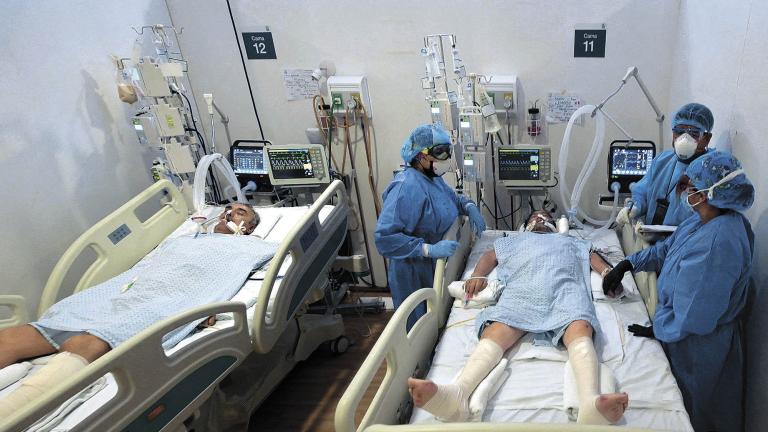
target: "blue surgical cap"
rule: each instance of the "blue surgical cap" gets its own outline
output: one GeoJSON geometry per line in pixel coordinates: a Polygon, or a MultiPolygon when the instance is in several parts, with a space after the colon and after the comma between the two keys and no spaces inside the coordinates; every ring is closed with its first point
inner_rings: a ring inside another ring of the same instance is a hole
{"type": "Polygon", "coordinates": [[[451,143],[450,137],[446,131],[439,126],[431,124],[425,124],[414,129],[409,136],[403,143],[401,150],[401,154],[402,158],[406,164],[410,164],[417,154],[421,151],[438,145],[451,143]]]}
{"type": "MultiPolygon", "coordinates": [[[[696,159],[686,168],[686,173],[695,187],[699,190],[707,189],[732,172],[742,168],[740,162],[729,153],[722,151],[711,151],[696,159]]],[[[755,189],[745,174],[741,173],[728,181],[715,187],[712,191],[712,198],[708,200],[709,204],[722,209],[730,209],[743,212],[750,208],[754,201],[755,189]]]]}
{"type": "Polygon", "coordinates": [[[711,132],[714,124],[714,118],[712,112],[705,105],[697,103],[690,103],[681,107],[675,114],[672,121],[672,128],[675,128],[679,125],[686,125],[693,126],[702,131],[711,132]]]}

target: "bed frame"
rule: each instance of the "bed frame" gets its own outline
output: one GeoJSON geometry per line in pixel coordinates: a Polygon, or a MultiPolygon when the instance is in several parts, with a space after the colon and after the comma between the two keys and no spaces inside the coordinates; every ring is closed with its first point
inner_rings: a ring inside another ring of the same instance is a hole
{"type": "MultiPolygon", "coordinates": [[[[191,415],[211,394],[219,382],[252,352],[268,353],[286,328],[294,324],[295,316],[314,289],[321,286],[346,234],[348,207],[343,182],[333,181],[279,246],[263,283],[251,329],[252,339],[248,330],[245,305],[235,302],[219,303],[193,309],[155,324],[125,342],[58,386],[56,390],[7,419],[0,419],[0,432],[22,430],[107,373],[112,373],[118,384],[118,394],[94,412],[73,430],[122,430],[157,431],[179,423],[191,415]],[[214,331],[166,356],[161,344],[162,337],[169,332],[188,323],[213,315],[228,312],[234,313],[234,325],[214,331]],[[278,293],[267,307],[281,264],[290,255],[293,260],[288,274],[283,278],[278,293]],[[335,206],[321,224],[318,217],[319,211],[329,202],[335,206]]],[[[74,293],[109,279],[130,268],[153,249],[187,219],[189,210],[179,190],[167,179],[155,183],[89,229],[70,246],[56,265],[44,289],[39,308],[40,315],[60,297],[63,283],[80,255],[90,250],[97,256],[77,280],[74,293]],[[160,209],[142,222],[137,215],[143,205],[160,209]]],[[[14,316],[0,321],[1,326],[27,323],[23,298],[16,296],[1,296],[0,304],[11,307],[14,316]]]]}
{"type": "MultiPolygon", "coordinates": [[[[470,431],[484,432],[497,431],[541,431],[552,432],[564,430],[585,431],[616,431],[616,426],[604,426],[569,424],[485,423],[459,423],[407,424],[412,412],[412,402],[407,390],[407,377],[422,377],[426,375],[437,340],[439,331],[445,324],[452,299],[447,289],[447,283],[460,279],[469,250],[451,256],[448,260],[438,260],[434,289],[423,288],[408,297],[396,311],[338,403],[335,415],[335,428],[337,432],[393,432],[398,431],[421,432],[470,431]],[[386,373],[360,423],[356,424],[356,412],[363,397],[369,388],[382,364],[386,364],[386,373]],[[416,322],[410,332],[406,333],[405,325],[407,318],[414,309],[425,300],[429,306],[427,313],[416,322]]],[[[450,230],[445,238],[459,238],[463,248],[463,240],[471,238],[467,223],[450,230]]],[[[640,292],[647,307],[656,301],[648,299],[649,288],[647,284],[640,292]]],[[[647,429],[622,427],[621,431],[646,431],[647,429]]]]}
{"type": "MultiPolygon", "coordinates": [[[[655,272],[632,272],[637,286],[647,310],[649,317],[654,317],[657,303],[657,276],[655,272]]],[[[643,249],[647,248],[651,245],[637,232],[632,224],[624,224],[621,233],[620,239],[622,247],[626,255],[628,256],[643,249]]]]}

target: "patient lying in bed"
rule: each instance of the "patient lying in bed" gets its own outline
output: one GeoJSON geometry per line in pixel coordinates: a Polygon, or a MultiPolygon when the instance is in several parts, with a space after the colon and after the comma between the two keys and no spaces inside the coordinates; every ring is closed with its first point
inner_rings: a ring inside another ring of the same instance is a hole
{"type": "Polygon", "coordinates": [[[432,381],[409,378],[408,387],[416,405],[446,421],[466,421],[469,416],[469,397],[501,360],[505,352],[528,332],[535,333],[536,339],[557,345],[562,343],[566,346],[574,374],[579,397],[578,423],[593,424],[615,423],[621,418],[628,403],[627,393],[598,394],[598,360],[592,339],[593,331],[600,331],[589,287],[590,267],[601,274],[608,265],[598,257],[590,254],[588,242],[556,234],[551,216],[543,211],[534,213],[528,219],[527,228],[528,232],[496,240],[494,247],[482,256],[469,280],[465,284],[465,290],[469,298],[485,288],[487,275],[496,267],[501,282],[505,287],[496,305],[482,310],[476,320],[479,342],[460,373],[452,383],[435,385],[432,381]]]}
{"type": "MultiPolygon", "coordinates": [[[[0,370],[21,360],[59,352],[40,370],[23,381],[21,386],[0,401],[0,418],[10,415],[15,410],[41,395],[54,384],[75,373],[137,333],[162,319],[196,306],[230,299],[235,294],[254,266],[260,266],[274,255],[276,246],[251,236],[243,236],[237,240],[219,234],[250,234],[259,222],[258,216],[250,206],[237,203],[227,207],[220,217],[213,234],[197,238],[183,237],[168,240],[131,269],[105,282],[68,297],[50,307],[36,323],[0,330],[0,370]]],[[[175,344],[192,331],[197,323],[191,323],[166,335],[163,343],[166,348],[175,344]]]]}

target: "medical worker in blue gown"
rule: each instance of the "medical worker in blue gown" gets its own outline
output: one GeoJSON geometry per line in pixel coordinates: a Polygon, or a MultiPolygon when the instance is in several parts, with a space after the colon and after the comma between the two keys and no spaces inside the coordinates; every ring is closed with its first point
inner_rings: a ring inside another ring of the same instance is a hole
{"type": "MultiPolygon", "coordinates": [[[[449,135],[441,128],[433,125],[422,125],[413,130],[402,146],[401,155],[406,166],[405,170],[397,174],[383,194],[384,206],[376,225],[375,242],[379,253],[389,260],[388,281],[395,309],[412,293],[421,288],[433,286],[435,259],[448,257],[454,253],[458,246],[458,242],[441,239],[460,214],[468,215],[474,232],[479,235],[485,228],[485,223],[476,204],[465,196],[459,195],[440,177],[451,168],[451,143],[449,135]]],[[[422,304],[408,320],[408,328],[427,311],[422,304]]]]}
{"type": "Polygon", "coordinates": [[[660,272],[658,283],[658,302],[651,327],[633,325],[628,329],[638,336],[654,337],[661,341],[683,395],[686,408],[696,431],[740,431],[742,427],[741,409],[742,401],[742,348],[740,342],[740,315],[745,305],[754,249],[754,235],[748,220],[740,213],[751,207],[754,200],[754,188],[743,172],[737,159],[725,152],[713,151],[691,163],[686,170],[686,187],[680,198],[682,205],[693,209],[695,215],[685,220],[671,237],[631,256],[621,262],[605,277],[603,286],[607,293],[617,288],[625,270],[660,272]]]}
{"type": "Polygon", "coordinates": [[[711,131],[714,124],[713,114],[706,106],[696,103],[690,103],[683,106],[677,111],[672,120],[673,149],[661,152],[652,162],[645,176],[638,182],[632,186],[632,198],[617,216],[617,222],[622,225],[636,219],[645,224],[660,224],[677,226],[694,213],[686,206],[680,205],[679,193],[676,189],[680,177],[691,162],[708,151],[707,147],[712,136],[711,131]]]}

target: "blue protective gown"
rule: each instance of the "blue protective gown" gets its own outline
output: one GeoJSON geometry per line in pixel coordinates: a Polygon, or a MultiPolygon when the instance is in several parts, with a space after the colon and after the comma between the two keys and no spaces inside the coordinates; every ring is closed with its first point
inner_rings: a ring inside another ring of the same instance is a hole
{"type": "Polygon", "coordinates": [[[703,224],[697,214],[685,220],[669,238],[628,257],[636,271],[661,271],[657,282],[658,302],[653,322],[654,336],[662,342],[683,395],[684,401],[694,427],[698,431],[741,431],[742,379],[742,353],[739,317],[745,305],[754,249],[754,235],[747,219],[738,212],[729,211],[703,224]]]}
{"type": "Polygon", "coordinates": [[[639,208],[639,215],[644,215],[640,219],[646,224],[651,224],[657,206],[656,199],[666,198],[670,204],[662,224],[677,226],[695,213],[680,204],[679,197],[676,193],[676,185],[689,164],[680,162],[673,150],[665,150],[655,157],[650,165],[648,171],[644,177],[632,187],[632,199],[635,207],[639,208]]]}
{"type": "MultiPolygon", "coordinates": [[[[407,296],[419,289],[433,286],[435,259],[423,257],[422,244],[437,244],[450,227],[469,201],[467,197],[458,195],[440,177],[430,178],[414,168],[407,168],[402,172],[398,173],[383,194],[384,204],[376,226],[375,243],[380,254],[389,259],[388,280],[395,309],[405,300],[407,296]]],[[[421,316],[426,312],[426,307],[422,305],[408,319],[408,329],[421,316]]]]}

